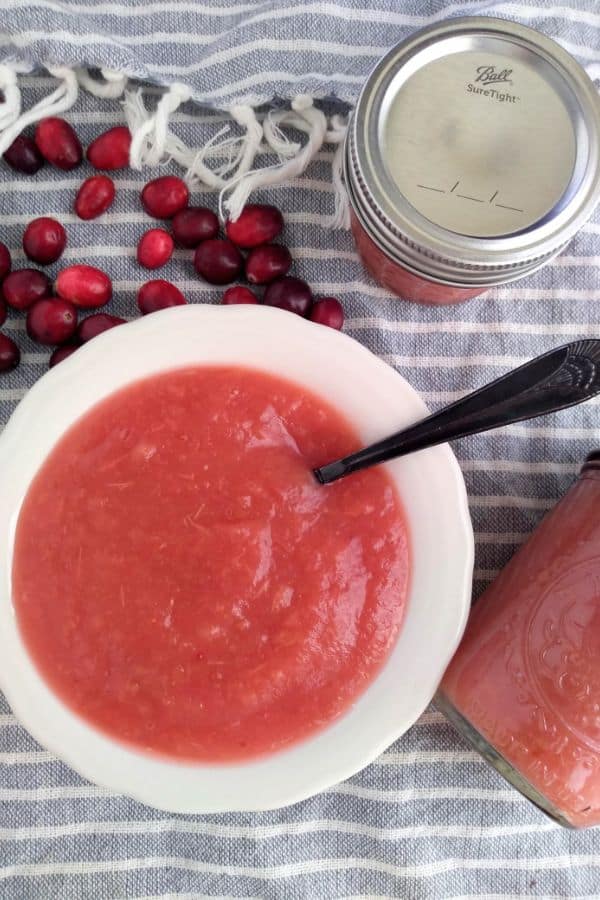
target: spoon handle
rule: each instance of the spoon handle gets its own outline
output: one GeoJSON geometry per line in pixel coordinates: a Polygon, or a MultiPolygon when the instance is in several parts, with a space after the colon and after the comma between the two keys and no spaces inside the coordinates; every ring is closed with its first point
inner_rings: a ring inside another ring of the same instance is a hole
{"type": "Polygon", "coordinates": [[[385,439],[346,457],[315,470],[315,475],[322,484],[327,484],[360,469],[455,439],[546,414],[581,403],[600,392],[600,339],[591,339],[570,343],[536,358],[417,423],[385,439]]]}

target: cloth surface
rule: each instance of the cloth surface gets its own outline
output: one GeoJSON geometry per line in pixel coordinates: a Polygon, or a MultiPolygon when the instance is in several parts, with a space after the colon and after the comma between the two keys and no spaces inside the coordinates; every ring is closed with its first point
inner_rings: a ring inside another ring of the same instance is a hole
{"type": "MultiPolygon", "coordinates": [[[[440,900],[463,897],[508,898],[591,898],[600,896],[600,831],[568,832],[550,822],[487,767],[433,709],[372,765],[348,781],[294,807],[265,813],[192,817],[163,814],[93,786],[42,749],[19,727],[5,702],[0,707],[0,897],[9,900],[107,900],[115,898],[226,897],[288,898],[383,897],[440,900]]],[[[38,2],[25,6],[5,0],[0,11],[0,31],[19,34],[20,45],[35,37],[38,59],[99,62],[117,68],[131,61],[140,74],[164,78],[171,66],[207,60],[205,35],[222,31],[210,41],[211,52],[260,38],[292,40],[298,32],[344,51],[280,55],[275,50],[191,72],[197,92],[223,89],[236,81],[235,64],[250,78],[253,67],[266,75],[261,89],[266,97],[291,88],[272,72],[326,71],[322,91],[350,100],[375,56],[432,16],[475,11],[513,16],[558,37],[593,73],[600,60],[600,13],[593,2],[578,5],[462,4],[401,3],[373,4],[367,13],[355,1],[284,6],[275,3],[206,5],[177,2],[114,4],[38,2]],[[255,12],[264,17],[246,33],[239,31],[255,12]],[[97,41],[87,31],[111,35],[110,42],[97,41]],[[167,42],[164,32],[177,31],[177,44],[167,42]],[[378,47],[361,55],[355,47],[378,47]]],[[[397,368],[434,409],[546,349],[577,338],[599,336],[600,216],[584,227],[561,257],[531,277],[456,307],[429,308],[395,300],[364,273],[348,233],[325,229],[333,204],[330,148],[319,153],[303,177],[257,196],[281,206],[286,216],[285,240],[293,251],[295,273],[309,280],[317,293],[340,296],[347,313],[346,331],[397,368]]],[[[588,405],[455,444],[467,485],[477,543],[474,593],[477,597],[547,510],[566,491],[585,455],[600,443],[599,403],[588,405]]],[[[145,173],[117,172],[117,199],[111,211],[96,222],[80,223],[71,212],[75,191],[89,170],[87,165],[72,173],[43,168],[34,178],[20,177],[0,165],[0,238],[13,250],[15,267],[26,265],[20,245],[23,227],[34,215],[56,215],[68,229],[69,242],[64,261],[97,264],[113,276],[116,294],[107,311],[133,316],[137,286],[146,278],[135,263],[135,244],[148,223],[138,200],[145,173]]],[[[24,355],[21,368],[0,378],[0,428],[25,392],[46,369],[49,352],[27,339],[22,316],[12,313],[4,329],[18,340],[24,355]]],[[[82,94],[68,116],[85,142],[123,118],[118,103],[82,94]]],[[[176,281],[192,302],[217,302],[221,291],[197,280],[187,251],[179,251],[159,276],[176,281]]],[[[214,121],[187,103],[174,116],[174,128],[187,140],[214,131],[214,121]]],[[[41,75],[21,79],[26,107],[48,92],[55,83],[41,75]]],[[[217,206],[215,193],[195,191],[191,202],[217,206]]],[[[309,77],[302,79],[302,90],[317,91],[309,77]]]]}
{"type": "Polygon", "coordinates": [[[388,49],[416,29],[455,15],[484,15],[511,18],[560,38],[562,45],[600,75],[599,16],[597,0],[571,0],[562,4],[540,0],[534,5],[527,2],[445,2],[441,0],[314,0],[241,2],[234,0],[123,0],[115,3],[102,0],[2,0],[0,7],[0,48],[4,56],[40,63],[105,67],[162,84],[183,83],[190,87],[196,100],[221,109],[235,103],[258,104],[303,93],[319,98],[335,97],[353,103],[368,72],[388,49]]]}

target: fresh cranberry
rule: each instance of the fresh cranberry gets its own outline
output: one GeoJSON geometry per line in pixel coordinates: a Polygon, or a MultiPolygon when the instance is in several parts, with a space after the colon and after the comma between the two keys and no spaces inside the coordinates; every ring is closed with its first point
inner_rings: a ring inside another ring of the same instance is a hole
{"type": "Polygon", "coordinates": [[[83,155],[82,147],[74,130],[70,124],[61,118],[50,117],[40,121],[36,127],[35,136],[35,143],[42,156],[50,163],[64,170],[73,169],[81,163],[83,155]]]}
{"type": "Polygon", "coordinates": [[[116,326],[126,323],[126,320],[120,317],[107,314],[99,313],[88,316],[79,323],[76,333],[76,337],[80,343],[84,343],[88,341],[107,330],[116,326]]]}
{"type": "Polygon", "coordinates": [[[77,327],[77,311],[74,305],[67,300],[60,298],[52,297],[38,301],[28,310],[26,323],[27,331],[30,337],[38,343],[52,345],[60,344],[72,337],[77,327]]]}
{"type": "Polygon", "coordinates": [[[116,191],[113,180],[105,175],[96,175],[85,180],[79,188],[74,205],[75,211],[79,218],[86,220],[95,219],[107,210],[114,201],[116,191]]]}
{"type": "Polygon", "coordinates": [[[179,245],[188,248],[195,248],[203,241],[217,237],[219,227],[218,216],[210,209],[203,207],[189,207],[176,213],[172,221],[172,229],[175,240],[179,245]]]}
{"type": "Polygon", "coordinates": [[[5,301],[0,296],[0,328],[6,320],[7,314],[7,305],[5,301]]]}
{"type": "Polygon", "coordinates": [[[43,273],[34,269],[27,268],[20,270],[16,270],[10,273],[4,280],[2,284],[2,294],[9,306],[19,310],[24,310],[30,307],[33,303],[50,295],[51,289],[50,279],[43,273]]]}
{"type": "Polygon", "coordinates": [[[234,281],[240,272],[243,264],[243,259],[239,250],[229,239],[211,239],[201,243],[196,249],[194,256],[194,265],[197,272],[207,281],[213,284],[226,284],[234,281]]]}
{"type": "Polygon", "coordinates": [[[259,204],[250,204],[245,206],[240,215],[236,221],[226,221],[226,235],[238,246],[244,248],[252,248],[271,241],[280,234],[284,225],[282,213],[275,206],[259,204]]]}
{"type": "Polygon", "coordinates": [[[99,269],[88,265],[72,265],[60,271],[56,279],[55,286],[56,293],[62,298],[81,308],[91,308],[103,306],[112,298],[112,284],[108,275],[99,269]]]}
{"type": "Polygon", "coordinates": [[[278,279],[270,283],[265,291],[264,300],[265,305],[277,307],[304,316],[309,313],[312,303],[312,293],[307,283],[300,279],[293,277],[287,276],[278,279]]]}
{"type": "Polygon", "coordinates": [[[7,276],[11,269],[12,264],[11,255],[6,245],[0,242],[0,282],[7,276]]]}
{"type": "Polygon", "coordinates": [[[66,344],[56,348],[51,355],[49,361],[49,367],[51,368],[61,362],[66,358],[72,355],[78,348],[80,344],[66,344]]]}
{"type": "Polygon", "coordinates": [[[128,126],[117,126],[99,135],[89,146],[87,150],[87,158],[91,165],[97,169],[112,170],[124,168],[129,165],[129,157],[131,142],[131,136],[128,126]]]}
{"type": "Polygon", "coordinates": [[[222,304],[226,305],[239,304],[257,304],[260,302],[258,298],[252,290],[244,286],[232,286],[225,291],[222,298],[222,304]]]}
{"type": "Polygon", "coordinates": [[[20,358],[20,352],[18,347],[14,341],[5,334],[0,333],[0,373],[14,369],[19,364],[20,358]]]}
{"type": "Polygon", "coordinates": [[[287,247],[275,244],[266,244],[255,248],[250,252],[246,260],[245,269],[247,280],[254,284],[264,284],[270,282],[279,277],[286,275],[290,268],[292,263],[291,255],[287,247]]]}
{"type": "Polygon", "coordinates": [[[151,269],[161,268],[171,257],[174,249],[174,241],[170,234],[162,229],[150,229],[142,235],[138,243],[137,252],[137,258],[139,263],[146,268],[151,269]]]}
{"type": "Polygon", "coordinates": [[[337,330],[341,330],[344,322],[344,313],[342,305],[338,299],[331,297],[325,297],[314,303],[310,312],[309,317],[311,321],[331,327],[337,330]]]}
{"type": "Polygon", "coordinates": [[[188,206],[189,191],[187,186],[183,180],[175,176],[163,176],[147,183],[141,192],[141,202],[146,212],[155,218],[164,219],[172,218],[178,212],[188,206]]]}
{"type": "Polygon", "coordinates": [[[186,304],[187,301],[182,293],[176,286],[169,282],[164,280],[153,280],[147,282],[141,286],[138,292],[137,299],[138,306],[142,314],[148,314],[163,309],[174,306],[186,304]]]}
{"type": "Polygon", "coordinates": [[[42,167],[44,160],[34,140],[26,135],[20,134],[12,143],[4,153],[3,157],[10,167],[15,170],[28,175],[33,175],[42,167]]]}
{"type": "Polygon", "coordinates": [[[65,230],[59,222],[50,217],[41,217],[33,220],[29,223],[24,232],[22,242],[25,253],[29,259],[43,265],[49,264],[56,261],[60,257],[64,250],[67,238],[65,230]]]}

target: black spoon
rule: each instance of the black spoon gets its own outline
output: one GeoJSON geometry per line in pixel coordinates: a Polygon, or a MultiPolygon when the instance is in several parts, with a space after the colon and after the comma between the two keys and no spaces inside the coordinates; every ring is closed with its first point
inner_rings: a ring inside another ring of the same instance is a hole
{"type": "Polygon", "coordinates": [[[573,342],[540,356],[415,424],[385,439],[348,456],[315,469],[314,473],[320,484],[327,484],[361,469],[451,440],[546,414],[581,403],[600,392],[600,340],[591,339],[573,342]]]}

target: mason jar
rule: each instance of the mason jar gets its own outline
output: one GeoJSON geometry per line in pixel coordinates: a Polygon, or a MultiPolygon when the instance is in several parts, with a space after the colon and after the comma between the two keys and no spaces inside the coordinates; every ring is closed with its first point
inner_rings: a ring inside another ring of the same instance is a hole
{"type": "Polygon", "coordinates": [[[594,84],[577,62],[553,41],[534,30],[506,20],[483,17],[453,18],[420,31],[391,50],[373,70],[361,92],[345,141],[345,178],[350,202],[352,230],[361,259],[376,280],[402,298],[424,303],[447,304],[464,301],[490,288],[523,278],[546,264],[560,252],[591,215],[600,197],[600,102],[594,84]]]}
{"type": "Polygon", "coordinates": [[[600,824],[600,450],[589,456],[574,484],[474,606],[463,639],[441,683],[435,703],[469,743],[516,788],[559,823],[576,828],[600,824]]]}

